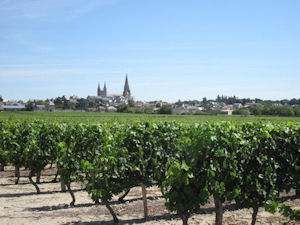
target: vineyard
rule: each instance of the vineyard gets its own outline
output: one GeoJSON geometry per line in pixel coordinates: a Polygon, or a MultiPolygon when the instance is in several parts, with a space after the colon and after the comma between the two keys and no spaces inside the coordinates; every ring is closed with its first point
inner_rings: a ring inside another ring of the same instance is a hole
{"type": "Polygon", "coordinates": [[[28,179],[37,194],[41,193],[39,182],[41,174],[45,167],[52,165],[57,169],[57,175],[70,194],[70,205],[76,205],[76,193],[71,189],[71,184],[80,184],[89,195],[95,204],[103,204],[111,214],[114,223],[119,223],[118,216],[111,205],[112,197],[125,193],[119,200],[122,204],[127,192],[138,186],[142,187],[142,195],[145,220],[148,216],[147,197],[147,189],[157,185],[160,189],[168,210],[177,214],[181,219],[183,224],[187,224],[191,215],[198,212],[212,197],[214,202],[215,212],[215,224],[222,224],[225,203],[234,202],[236,209],[249,208],[253,210],[251,224],[255,224],[259,208],[263,207],[271,213],[279,212],[293,223],[300,220],[300,212],[280,202],[280,193],[295,192],[293,198],[300,199],[300,125],[296,122],[239,122],[233,121],[193,123],[162,122],[156,121],[133,121],[129,123],[112,122],[108,123],[80,123],[76,121],[68,122],[53,122],[49,120],[0,120],[0,161],[2,166],[7,165],[15,166],[15,183],[19,184],[20,168],[24,168],[29,171],[28,179]]]}
{"type": "Polygon", "coordinates": [[[151,121],[155,122],[160,121],[165,121],[169,122],[176,121],[181,123],[190,124],[200,123],[208,121],[214,121],[251,122],[255,122],[259,121],[266,122],[300,122],[300,117],[290,117],[268,116],[255,116],[249,115],[247,116],[233,115],[176,115],[151,114],[115,113],[84,112],[32,112],[19,111],[15,112],[0,112],[0,120],[9,120],[13,121],[17,120],[22,121],[26,121],[41,120],[63,122],[95,123],[111,123],[115,122],[120,123],[125,123],[139,121],[151,121]]]}

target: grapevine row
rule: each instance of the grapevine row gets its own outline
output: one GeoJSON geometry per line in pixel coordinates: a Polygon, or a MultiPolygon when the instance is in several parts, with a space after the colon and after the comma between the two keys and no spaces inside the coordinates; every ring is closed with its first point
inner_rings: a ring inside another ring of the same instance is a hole
{"type": "Polygon", "coordinates": [[[130,124],[96,124],[60,123],[40,121],[28,122],[20,122],[0,121],[0,161],[2,165],[10,163],[16,167],[16,184],[19,178],[19,168],[24,167],[30,170],[29,177],[30,182],[35,186],[37,193],[40,193],[38,185],[32,178],[35,174],[39,174],[47,164],[55,162],[60,177],[66,185],[72,197],[71,205],[75,204],[75,196],[71,189],[71,182],[82,182],[86,185],[86,189],[95,203],[102,202],[112,214],[115,223],[118,223],[118,219],[109,203],[113,196],[129,190],[133,187],[141,185],[145,187],[155,184],[161,188],[168,209],[181,217],[183,224],[187,224],[189,216],[197,211],[208,202],[210,195],[214,199],[216,210],[216,224],[222,224],[223,208],[224,201],[235,201],[238,208],[253,208],[252,224],[255,224],[258,208],[264,206],[270,211],[275,212],[277,208],[292,218],[299,220],[299,212],[286,207],[278,207],[277,200],[281,192],[288,192],[292,189],[296,190],[299,199],[300,187],[300,126],[293,123],[280,124],[260,123],[209,122],[195,125],[185,125],[172,122],[137,122],[130,124]]]}

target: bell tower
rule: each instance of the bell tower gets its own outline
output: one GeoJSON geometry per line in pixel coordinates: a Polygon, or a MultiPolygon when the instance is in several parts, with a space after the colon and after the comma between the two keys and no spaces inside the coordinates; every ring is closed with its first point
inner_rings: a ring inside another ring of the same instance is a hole
{"type": "Polygon", "coordinates": [[[101,90],[100,85],[98,82],[97,94],[98,98],[101,94],[101,90]]]}
{"type": "Polygon", "coordinates": [[[128,81],[128,76],[126,72],[126,78],[124,87],[123,96],[127,99],[131,98],[131,94],[128,81]]]}

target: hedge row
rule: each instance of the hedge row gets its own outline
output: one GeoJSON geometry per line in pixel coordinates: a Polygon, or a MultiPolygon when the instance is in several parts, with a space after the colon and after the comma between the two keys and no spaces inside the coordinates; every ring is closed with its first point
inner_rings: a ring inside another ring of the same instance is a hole
{"type": "Polygon", "coordinates": [[[74,181],[86,183],[86,190],[96,203],[100,200],[104,203],[111,213],[116,224],[118,219],[109,203],[113,196],[129,190],[133,187],[140,185],[145,186],[157,185],[161,188],[168,209],[178,214],[183,219],[183,224],[187,224],[190,214],[197,212],[200,208],[208,202],[210,195],[214,199],[216,210],[216,224],[222,224],[223,206],[224,201],[235,201],[238,208],[253,208],[252,224],[255,224],[258,208],[264,206],[271,212],[278,210],[292,219],[299,220],[299,213],[283,205],[279,206],[277,200],[281,192],[288,192],[294,188],[299,199],[300,187],[300,125],[292,123],[281,124],[261,123],[208,122],[194,125],[185,125],[172,122],[138,122],[131,124],[78,124],[74,123],[64,124],[41,121],[27,122],[19,122],[1,121],[0,126],[0,160],[2,164],[11,163],[17,168],[24,167],[30,170],[29,179],[39,193],[38,185],[31,179],[33,175],[39,173],[48,163],[55,162],[60,176],[68,188],[73,200],[70,204],[75,205],[75,197],[69,184],[74,181]]]}

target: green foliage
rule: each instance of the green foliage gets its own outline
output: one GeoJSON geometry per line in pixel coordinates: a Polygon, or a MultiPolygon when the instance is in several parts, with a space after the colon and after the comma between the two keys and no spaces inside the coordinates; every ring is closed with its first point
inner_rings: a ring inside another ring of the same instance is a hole
{"type": "Polygon", "coordinates": [[[133,107],[134,108],[135,107],[135,103],[134,100],[130,99],[129,101],[128,99],[128,105],[129,107],[133,107]]]}
{"type": "Polygon", "coordinates": [[[134,107],[132,107],[127,104],[122,104],[118,106],[117,107],[117,112],[128,113],[134,113],[136,112],[136,108],[134,107]]]}
{"type": "Polygon", "coordinates": [[[249,113],[248,109],[244,108],[239,108],[241,109],[237,109],[232,112],[234,115],[241,115],[245,116],[249,115],[249,113]]]}
{"type": "Polygon", "coordinates": [[[160,114],[172,114],[173,111],[172,106],[173,105],[164,105],[160,107],[157,113],[160,114]]]}
{"type": "MultiPolygon", "coordinates": [[[[144,109],[144,113],[147,114],[152,114],[153,113],[154,107],[152,106],[146,106],[144,109]]],[[[299,113],[300,113],[300,112],[299,111],[299,113]]]]}
{"type": "Polygon", "coordinates": [[[278,179],[276,171],[278,164],[269,154],[276,150],[276,143],[269,132],[273,128],[269,125],[267,125],[260,123],[255,124],[244,124],[241,128],[241,133],[244,141],[241,147],[242,150],[239,155],[239,166],[242,176],[242,180],[240,185],[241,191],[238,201],[241,207],[250,207],[254,209],[258,208],[264,205],[265,202],[270,199],[274,199],[278,196],[279,192],[276,187],[276,180],[278,179]]]}
{"type": "Polygon", "coordinates": [[[273,214],[274,214],[277,212],[278,212],[283,215],[283,216],[288,218],[291,220],[300,221],[300,211],[294,210],[289,206],[287,206],[284,204],[279,204],[279,202],[274,200],[268,200],[265,204],[265,210],[273,214]]]}
{"type": "Polygon", "coordinates": [[[17,167],[24,166],[34,172],[41,171],[50,161],[55,161],[61,178],[69,185],[73,180],[83,182],[86,186],[86,190],[96,203],[99,198],[106,204],[113,196],[129,189],[142,183],[150,187],[154,181],[162,189],[166,203],[168,209],[179,214],[184,218],[196,211],[206,203],[211,195],[223,202],[235,200],[240,208],[246,207],[255,209],[264,206],[271,212],[277,211],[292,219],[299,220],[299,212],[283,205],[279,205],[277,201],[280,192],[287,192],[294,188],[298,194],[300,190],[300,135],[298,123],[275,123],[261,122],[249,123],[227,122],[209,122],[198,124],[186,125],[173,122],[164,122],[138,121],[130,123],[105,123],[101,124],[69,122],[64,123],[41,121],[0,121],[0,163],[11,163],[17,167]]]}
{"type": "Polygon", "coordinates": [[[249,109],[252,115],[263,115],[282,116],[299,116],[299,107],[285,106],[274,106],[266,105],[264,106],[258,106],[250,107],[249,109]]]}
{"type": "Polygon", "coordinates": [[[4,166],[8,161],[8,152],[6,148],[5,142],[6,136],[5,138],[6,134],[6,126],[7,124],[3,122],[0,121],[0,162],[1,166],[4,166]]]}
{"type": "Polygon", "coordinates": [[[26,105],[26,107],[25,105],[26,111],[33,111],[35,106],[34,102],[29,101],[26,105]]]}

